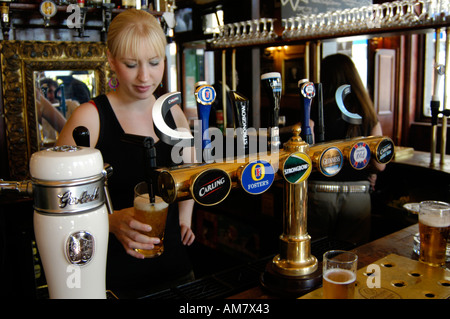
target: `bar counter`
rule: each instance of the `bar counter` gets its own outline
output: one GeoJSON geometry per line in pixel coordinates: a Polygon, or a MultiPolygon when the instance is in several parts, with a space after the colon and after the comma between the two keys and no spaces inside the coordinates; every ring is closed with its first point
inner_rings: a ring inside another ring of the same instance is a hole
{"type": "MultiPolygon", "coordinates": [[[[444,164],[439,164],[439,156],[436,154],[435,165],[430,165],[430,153],[413,151],[408,154],[397,157],[387,165],[386,170],[379,176],[380,188],[375,200],[377,204],[373,213],[377,214],[372,227],[377,233],[371,238],[378,238],[367,244],[358,247],[335,244],[317,245],[320,239],[312,238],[312,254],[320,260],[324,251],[334,249],[355,250],[359,257],[359,269],[390,254],[417,260],[417,255],[413,252],[414,236],[418,231],[416,215],[409,214],[405,217],[406,212],[402,205],[406,202],[417,202],[430,199],[441,200],[449,202],[450,156],[446,155],[444,164]]],[[[3,260],[7,260],[5,271],[12,275],[5,278],[4,284],[9,295],[41,299],[47,297],[35,289],[45,284],[45,277],[35,278],[35,258],[29,252],[36,248],[32,247],[33,234],[32,215],[33,211],[31,198],[22,198],[14,193],[9,198],[0,198],[0,225],[12,225],[1,230],[7,240],[4,247],[13,247],[3,251],[3,260]],[[11,215],[6,212],[16,212],[11,215]]],[[[259,281],[265,267],[272,258],[269,254],[277,252],[277,248],[271,247],[270,251],[260,254],[257,260],[242,264],[231,264],[229,268],[222,267],[218,270],[211,265],[210,270],[214,273],[201,276],[194,283],[148,295],[143,295],[142,299],[171,299],[179,297],[193,299],[277,299],[286,298],[264,289],[259,281]]],[[[274,233],[269,236],[266,227],[261,234],[275,244],[280,231],[279,226],[271,223],[270,228],[274,233]]],[[[211,256],[207,256],[206,261],[201,259],[202,267],[211,262],[211,256]]],[[[265,207],[280,207],[279,201],[265,207]]],[[[278,198],[278,192],[273,197],[278,198]]]]}
{"type": "Polygon", "coordinates": [[[399,148],[399,151],[396,150],[396,154],[394,158],[391,162],[392,163],[418,167],[431,169],[432,170],[450,174],[450,156],[446,154],[441,162],[441,154],[435,154],[433,163],[432,160],[432,156],[429,152],[415,151],[411,148],[399,148]]]}
{"type": "MultiPolygon", "coordinates": [[[[418,233],[418,223],[401,230],[363,245],[352,250],[358,255],[358,269],[361,269],[389,255],[393,254],[411,259],[412,260],[418,260],[418,256],[413,251],[414,242],[413,238],[416,233],[418,233]]],[[[229,299],[280,299],[280,296],[276,295],[259,285],[257,286],[229,297],[229,299]]],[[[446,268],[450,270],[450,262],[447,261],[446,268]]],[[[448,294],[450,297],[450,287],[448,294]]],[[[321,267],[321,262],[318,266],[321,267]]],[[[321,256],[315,256],[319,258],[321,256]]]]}
{"type": "MultiPolygon", "coordinates": [[[[450,172],[450,156],[446,155],[442,164],[440,160],[440,154],[435,155],[434,163],[431,163],[431,157],[429,152],[416,151],[410,148],[399,148],[394,159],[387,166],[386,171],[379,175],[379,180],[382,190],[381,195],[372,199],[390,203],[379,208],[386,216],[376,227],[388,227],[395,222],[395,214],[399,212],[404,215],[405,210],[402,206],[405,202],[416,202],[429,199],[450,201],[448,187],[450,172]],[[389,205],[395,205],[394,210],[389,205]]],[[[418,231],[416,215],[408,213],[407,222],[415,221],[412,225],[406,222],[404,227],[400,227],[395,231],[354,249],[359,258],[358,269],[361,269],[391,254],[417,261],[419,256],[413,251],[414,243],[414,236],[418,231]]],[[[229,299],[274,299],[283,298],[260,285],[230,296],[229,299]]],[[[446,261],[446,268],[450,270],[450,262],[446,261]]],[[[321,261],[321,256],[314,255],[321,261]]],[[[401,221],[397,226],[405,223],[401,221]]],[[[376,208],[381,203],[376,203],[376,208]]]]}

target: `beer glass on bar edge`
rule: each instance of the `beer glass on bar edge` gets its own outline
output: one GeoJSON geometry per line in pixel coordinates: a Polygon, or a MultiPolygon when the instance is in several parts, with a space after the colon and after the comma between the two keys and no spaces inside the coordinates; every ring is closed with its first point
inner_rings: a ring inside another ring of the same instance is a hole
{"type": "Polygon", "coordinates": [[[358,257],[355,253],[339,250],[332,250],[326,252],[323,256],[323,299],[353,299],[354,295],[356,279],[358,257]]]}
{"type": "Polygon", "coordinates": [[[149,224],[152,229],[148,232],[140,232],[150,237],[157,237],[160,239],[160,243],[154,245],[154,249],[149,250],[137,249],[135,250],[142,254],[147,258],[150,258],[160,256],[164,250],[164,244],[163,244],[168,208],[168,203],[164,202],[161,197],[155,196],[155,201],[151,204],[149,197],[147,183],[142,181],[141,183],[137,184],[134,191],[135,195],[134,200],[134,206],[135,218],[142,223],[149,224]]]}
{"type": "Polygon", "coordinates": [[[439,267],[445,265],[447,240],[449,235],[450,225],[450,204],[444,202],[434,201],[424,201],[420,203],[419,214],[420,253],[419,256],[419,260],[431,266],[439,267]]]}

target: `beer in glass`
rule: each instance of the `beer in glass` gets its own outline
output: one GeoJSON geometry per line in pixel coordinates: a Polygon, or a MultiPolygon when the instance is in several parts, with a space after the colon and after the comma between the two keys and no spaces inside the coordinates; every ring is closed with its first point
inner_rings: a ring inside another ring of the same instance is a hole
{"type": "Polygon", "coordinates": [[[338,250],[333,250],[325,253],[323,257],[323,299],[350,299],[354,298],[355,286],[356,280],[357,262],[358,258],[356,254],[350,252],[338,250]]]}
{"type": "Polygon", "coordinates": [[[450,204],[444,202],[434,201],[425,201],[420,203],[419,218],[420,249],[419,260],[431,266],[439,267],[445,265],[447,240],[449,235],[450,225],[450,204]]]}
{"type": "Polygon", "coordinates": [[[136,249],[136,251],[142,254],[147,258],[150,258],[160,256],[164,250],[164,243],[163,245],[168,208],[168,203],[164,202],[161,197],[155,196],[155,201],[151,204],[146,183],[142,182],[135,187],[134,210],[135,215],[134,216],[136,220],[151,226],[151,231],[147,232],[140,232],[150,237],[157,237],[161,240],[159,244],[155,244],[153,249],[149,250],[140,249],[136,249]]]}

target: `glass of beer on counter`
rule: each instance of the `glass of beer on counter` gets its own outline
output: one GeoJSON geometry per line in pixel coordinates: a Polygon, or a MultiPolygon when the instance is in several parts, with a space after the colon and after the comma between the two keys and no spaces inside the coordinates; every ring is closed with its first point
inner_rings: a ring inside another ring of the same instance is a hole
{"type": "Polygon", "coordinates": [[[357,264],[358,258],[356,254],[351,252],[339,250],[332,250],[326,252],[323,256],[323,299],[353,299],[354,297],[357,269],[357,264]]]}
{"type": "Polygon", "coordinates": [[[142,254],[147,258],[150,258],[160,256],[164,250],[164,243],[163,245],[168,208],[168,203],[164,202],[162,198],[154,195],[154,202],[151,202],[146,181],[137,184],[134,190],[135,195],[134,200],[134,211],[136,220],[151,226],[151,231],[147,232],[140,232],[150,237],[157,237],[160,239],[160,243],[154,245],[154,249],[148,250],[140,249],[136,249],[136,251],[142,254]]]}
{"type": "Polygon", "coordinates": [[[431,266],[439,267],[445,265],[447,240],[449,235],[450,227],[450,204],[438,201],[424,201],[420,203],[419,212],[419,223],[420,245],[420,249],[419,260],[431,266]]]}

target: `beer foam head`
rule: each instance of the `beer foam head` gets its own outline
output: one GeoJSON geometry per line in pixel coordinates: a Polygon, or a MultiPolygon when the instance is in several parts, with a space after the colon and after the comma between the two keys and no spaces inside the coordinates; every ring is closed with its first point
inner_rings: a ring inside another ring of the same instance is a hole
{"type": "Polygon", "coordinates": [[[423,214],[419,214],[419,220],[422,224],[427,225],[433,227],[449,227],[450,225],[450,212],[445,215],[440,216],[440,215],[425,214],[421,213],[423,214]]]}
{"type": "MultiPolygon", "coordinates": [[[[149,204],[150,202],[148,193],[146,193],[135,197],[134,202],[134,207],[141,210],[149,210],[150,206],[149,204]]],[[[152,207],[155,207],[156,210],[161,210],[167,207],[168,205],[161,197],[155,196],[155,203],[152,203],[152,207]]]]}
{"type": "Polygon", "coordinates": [[[326,280],[332,283],[341,285],[353,283],[356,279],[356,274],[350,270],[338,268],[332,268],[334,269],[330,269],[326,270],[324,276],[326,280]],[[344,281],[338,281],[331,279],[335,276],[333,275],[337,275],[342,279],[347,279],[344,281]]]}
{"type": "Polygon", "coordinates": [[[423,224],[433,227],[446,227],[450,226],[450,204],[444,202],[434,201],[424,201],[419,204],[419,221],[423,224]]]}

